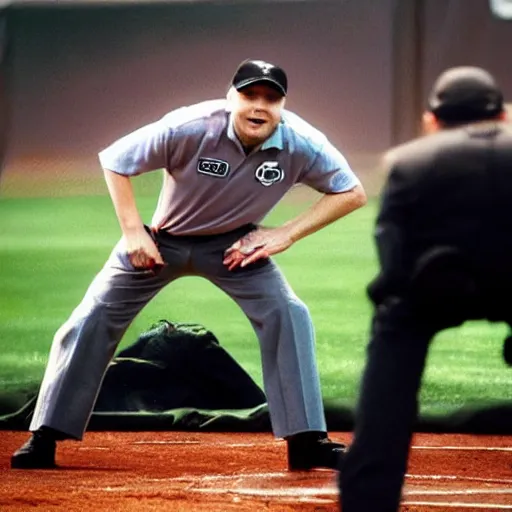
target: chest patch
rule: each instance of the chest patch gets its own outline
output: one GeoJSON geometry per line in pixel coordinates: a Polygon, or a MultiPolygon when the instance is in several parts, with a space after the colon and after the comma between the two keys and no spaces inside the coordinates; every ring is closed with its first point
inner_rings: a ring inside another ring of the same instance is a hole
{"type": "Polygon", "coordinates": [[[197,166],[197,170],[199,173],[208,175],[220,178],[223,178],[227,176],[229,172],[229,166],[228,162],[220,160],[209,158],[199,158],[197,166]]]}
{"type": "Polygon", "coordinates": [[[279,182],[283,180],[284,176],[284,171],[279,167],[279,163],[276,161],[266,161],[261,164],[255,171],[255,179],[263,185],[267,187],[279,182]]]}

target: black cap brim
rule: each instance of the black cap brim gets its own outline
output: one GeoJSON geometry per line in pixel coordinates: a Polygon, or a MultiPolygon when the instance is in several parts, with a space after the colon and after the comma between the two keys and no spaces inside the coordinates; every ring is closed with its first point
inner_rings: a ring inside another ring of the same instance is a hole
{"type": "Polygon", "coordinates": [[[265,83],[270,86],[277,90],[282,96],[286,96],[286,92],[282,85],[275,80],[270,77],[254,77],[241,81],[234,85],[235,89],[239,91],[248,86],[258,83],[265,83]]]}

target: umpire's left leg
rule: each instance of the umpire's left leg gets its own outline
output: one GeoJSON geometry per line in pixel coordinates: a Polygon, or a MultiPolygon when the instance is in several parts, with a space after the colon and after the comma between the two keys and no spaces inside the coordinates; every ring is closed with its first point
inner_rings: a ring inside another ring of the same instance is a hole
{"type": "Polygon", "coordinates": [[[379,306],[374,316],[371,338],[368,348],[366,367],[363,374],[359,400],[356,411],[354,439],[346,455],[340,475],[341,502],[343,512],[394,512],[398,510],[407,464],[410,442],[418,408],[418,394],[425,365],[430,341],[434,333],[431,328],[415,316],[411,309],[402,300],[394,299],[388,303],[379,306]]]}
{"type": "Polygon", "coordinates": [[[210,280],[235,300],[250,320],[260,341],[264,384],[273,430],[276,437],[287,437],[299,432],[312,431],[326,431],[326,426],[315,353],[315,341],[314,330],[307,306],[296,296],[276,265],[270,260],[261,265],[251,266],[232,272],[218,272],[216,276],[208,276],[210,280]]]}

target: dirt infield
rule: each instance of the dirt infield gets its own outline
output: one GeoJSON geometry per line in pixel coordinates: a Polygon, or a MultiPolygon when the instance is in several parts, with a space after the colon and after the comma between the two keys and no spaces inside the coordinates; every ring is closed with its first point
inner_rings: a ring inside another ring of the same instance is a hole
{"type": "MultiPolygon", "coordinates": [[[[90,432],[82,443],[67,441],[60,444],[57,459],[61,469],[40,471],[9,470],[10,454],[27,438],[26,433],[2,431],[0,435],[0,508],[2,512],[40,510],[46,512],[130,511],[225,512],[229,511],[328,512],[339,510],[335,471],[289,473],[286,469],[284,441],[275,441],[270,434],[159,432],[90,432]]],[[[415,512],[512,510],[512,437],[420,434],[416,436],[405,489],[403,511],[415,512]]],[[[336,441],[349,442],[351,434],[334,432],[331,436],[336,441]]]]}

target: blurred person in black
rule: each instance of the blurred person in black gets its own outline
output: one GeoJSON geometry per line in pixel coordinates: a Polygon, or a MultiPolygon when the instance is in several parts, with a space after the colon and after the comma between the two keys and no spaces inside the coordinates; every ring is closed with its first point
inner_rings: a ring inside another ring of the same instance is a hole
{"type": "Polygon", "coordinates": [[[512,323],[512,310],[508,299],[512,285],[512,126],[507,123],[502,93],[493,77],[484,69],[473,67],[450,68],[440,75],[433,86],[422,121],[425,135],[387,152],[385,161],[389,174],[383,192],[375,233],[381,271],[368,287],[368,294],[375,307],[367,355],[356,412],[354,438],[343,463],[339,478],[342,512],[394,512],[398,510],[406,471],[412,435],[418,413],[418,397],[430,343],[435,334],[446,328],[461,325],[465,320],[482,319],[512,323]]]}

